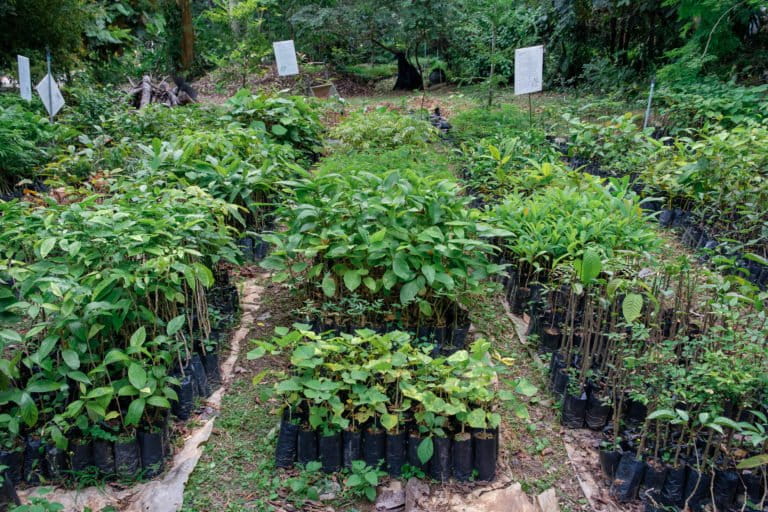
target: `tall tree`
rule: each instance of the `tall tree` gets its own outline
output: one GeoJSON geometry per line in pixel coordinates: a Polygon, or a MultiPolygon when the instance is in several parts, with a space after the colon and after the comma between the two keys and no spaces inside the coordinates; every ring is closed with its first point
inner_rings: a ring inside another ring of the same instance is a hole
{"type": "Polygon", "coordinates": [[[190,69],[194,60],[194,40],[195,38],[192,11],[191,0],[177,0],[181,13],[181,68],[186,71],[190,69]]]}

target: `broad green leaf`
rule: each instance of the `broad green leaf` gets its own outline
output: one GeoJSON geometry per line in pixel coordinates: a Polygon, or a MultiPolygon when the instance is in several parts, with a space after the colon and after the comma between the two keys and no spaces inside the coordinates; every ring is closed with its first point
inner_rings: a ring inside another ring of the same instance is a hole
{"type": "Polygon", "coordinates": [[[591,250],[586,250],[581,261],[581,267],[580,280],[584,285],[591,283],[600,273],[602,269],[602,263],[599,255],[595,252],[591,250]]]}
{"type": "Polygon", "coordinates": [[[126,424],[131,425],[137,425],[141,419],[145,408],[146,402],[144,398],[137,398],[130,403],[128,410],[126,414],[125,419],[126,424]]]}
{"type": "Polygon", "coordinates": [[[622,312],[626,322],[630,323],[637,319],[642,314],[643,300],[642,295],[636,294],[627,294],[622,303],[622,312]]]}
{"type": "Polygon", "coordinates": [[[67,365],[73,370],[79,369],[80,365],[80,361],[78,353],[73,350],[69,349],[64,349],[61,353],[62,357],[67,365]]]}
{"type": "Polygon", "coordinates": [[[359,272],[355,270],[349,270],[344,273],[343,279],[346,286],[350,291],[354,291],[360,286],[361,282],[361,277],[359,272]]]}
{"type": "Polygon", "coordinates": [[[44,240],[41,244],[40,249],[40,253],[42,258],[46,258],[48,254],[52,251],[55,246],[57,239],[52,237],[53,238],[48,238],[44,240]]]}
{"type": "Polygon", "coordinates": [[[434,267],[431,265],[423,265],[421,270],[429,285],[432,285],[435,279],[436,273],[434,267]]]}
{"type": "Polygon", "coordinates": [[[141,326],[134,332],[130,339],[130,347],[138,348],[142,346],[146,339],[146,331],[144,326],[141,326]]]}
{"type": "Polygon", "coordinates": [[[146,372],[142,366],[136,363],[131,363],[128,369],[128,373],[129,383],[137,389],[141,389],[145,387],[147,382],[147,376],[146,372]]]}
{"type": "Polygon", "coordinates": [[[471,411],[467,416],[466,421],[469,426],[473,428],[486,428],[486,413],[483,409],[477,408],[471,411]]]}
{"type": "Polygon", "coordinates": [[[739,469],[752,469],[764,465],[768,465],[768,454],[761,454],[741,461],[736,467],[739,469]]]}
{"type": "Polygon", "coordinates": [[[525,396],[530,397],[534,396],[538,391],[537,387],[531,383],[526,379],[524,378],[520,380],[515,388],[515,392],[521,394],[525,396]]]}
{"type": "Polygon", "coordinates": [[[404,280],[411,279],[411,273],[406,254],[403,252],[397,252],[393,260],[393,270],[396,276],[404,280]]]}
{"type": "Polygon", "coordinates": [[[169,321],[167,325],[166,330],[168,336],[174,336],[184,325],[186,321],[186,315],[180,315],[175,317],[169,321]]]}
{"type": "Polygon", "coordinates": [[[406,304],[412,301],[417,295],[420,289],[420,284],[418,279],[415,279],[405,284],[401,289],[400,294],[400,300],[401,304],[406,304]]]}
{"type": "Polygon", "coordinates": [[[324,294],[329,297],[333,297],[336,292],[336,283],[334,279],[330,273],[326,273],[324,278],[322,282],[322,289],[324,294]]]}
{"type": "Polygon", "coordinates": [[[422,464],[425,464],[432,458],[434,451],[433,441],[431,437],[427,437],[420,443],[417,449],[417,454],[419,459],[422,464]]]}

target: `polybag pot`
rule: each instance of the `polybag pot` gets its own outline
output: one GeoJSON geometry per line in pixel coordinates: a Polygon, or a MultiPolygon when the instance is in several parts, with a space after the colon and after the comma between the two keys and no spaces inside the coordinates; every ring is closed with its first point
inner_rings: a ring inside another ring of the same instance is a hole
{"type": "Polygon", "coordinates": [[[75,441],[70,442],[71,449],[70,462],[70,467],[74,472],[83,471],[90,467],[94,466],[93,446],[91,442],[75,441]]]}
{"type": "Polygon", "coordinates": [[[447,437],[433,437],[433,444],[434,450],[433,455],[429,465],[429,473],[432,478],[439,481],[446,481],[450,479],[452,470],[451,457],[451,440],[447,437]]]}
{"type": "Polygon", "coordinates": [[[458,349],[462,349],[466,347],[466,342],[469,331],[469,327],[454,327],[452,335],[452,346],[458,349]]]}
{"type": "Polygon", "coordinates": [[[363,459],[368,466],[377,467],[385,460],[386,454],[385,448],[386,440],[386,436],[384,430],[366,429],[363,435],[363,459]]]}
{"type": "Polygon", "coordinates": [[[104,440],[95,440],[93,444],[94,461],[95,465],[103,475],[111,475],[115,473],[115,460],[113,446],[112,442],[104,440]]]}
{"type": "Polygon", "coordinates": [[[51,481],[60,480],[64,477],[66,468],[66,455],[65,451],[59,449],[54,445],[48,445],[45,450],[44,461],[44,474],[47,479],[51,481]]]}
{"type": "Polygon", "coordinates": [[[584,426],[587,404],[587,397],[586,393],[582,392],[581,395],[577,396],[566,393],[563,401],[561,422],[564,427],[578,429],[584,426]]]}
{"type": "Polygon", "coordinates": [[[318,459],[318,453],[317,434],[314,430],[301,428],[298,433],[297,454],[297,458],[298,462],[304,465],[318,459]]]}
{"type": "Polygon", "coordinates": [[[289,468],[293,466],[297,456],[297,449],[299,426],[284,419],[281,422],[277,442],[275,460],[277,468],[289,468]]]}
{"type": "Polygon", "coordinates": [[[4,505],[0,509],[6,510],[4,504],[21,505],[20,500],[16,492],[15,487],[11,479],[6,470],[0,473],[0,478],[2,479],[2,483],[0,495],[0,505],[4,505]]]}
{"type": "Polygon", "coordinates": [[[684,501],[684,497],[686,474],[686,469],[684,465],[676,468],[672,467],[667,467],[667,473],[661,495],[661,503],[665,505],[681,507],[684,501]]]}
{"type": "Polygon", "coordinates": [[[362,460],[362,433],[355,431],[345,430],[342,434],[342,460],[344,468],[351,468],[353,460],[362,460]]]}
{"type": "Polygon", "coordinates": [[[24,467],[24,481],[32,485],[36,485],[40,483],[40,478],[42,471],[42,454],[43,444],[40,439],[27,438],[25,443],[23,469],[24,467]]]}
{"type": "Polygon", "coordinates": [[[342,465],[342,436],[341,432],[337,432],[330,435],[323,435],[319,437],[319,455],[322,466],[322,470],[327,473],[332,473],[340,470],[342,465]]]}
{"type": "Polygon", "coordinates": [[[481,432],[474,433],[473,439],[474,451],[473,469],[477,471],[477,480],[484,481],[492,481],[495,477],[497,454],[497,440],[495,435],[490,432],[481,432]]]}
{"type": "Polygon", "coordinates": [[[403,466],[407,460],[407,452],[406,431],[401,431],[395,434],[386,433],[386,450],[385,455],[387,471],[390,476],[397,477],[401,476],[403,466]]]}
{"type": "Polygon", "coordinates": [[[686,476],[686,480],[684,496],[684,502],[687,501],[691,510],[696,511],[701,510],[706,504],[711,502],[710,492],[711,476],[707,473],[703,473],[689,466],[686,476]]]}
{"type": "Polygon", "coordinates": [[[191,361],[191,365],[192,371],[197,388],[197,392],[200,397],[206,398],[211,395],[211,390],[203,364],[199,354],[193,354],[191,361]]]}
{"type": "Polygon", "coordinates": [[[614,450],[609,450],[601,449],[599,452],[599,460],[601,469],[604,476],[613,481],[621,456],[621,452],[614,450]]]}
{"type": "Polygon", "coordinates": [[[514,293],[510,306],[511,312],[517,315],[521,315],[526,311],[527,307],[531,294],[530,288],[524,287],[519,287],[514,293]]]}
{"type": "Polygon", "coordinates": [[[196,382],[191,374],[187,374],[182,378],[180,380],[180,385],[177,389],[178,401],[172,403],[172,413],[181,420],[186,420],[190,418],[194,410],[194,401],[196,396],[197,386],[196,382]]]}
{"type": "Polygon", "coordinates": [[[164,466],[162,432],[139,432],[138,434],[138,441],[140,452],[142,469],[148,478],[152,478],[162,473],[164,466]]]}
{"type": "Polygon", "coordinates": [[[124,439],[116,441],[114,445],[115,461],[115,469],[118,477],[124,479],[130,479],[134,477],[139,470],[141,466],[139,446],[138,442],[134,439],[124,439]]]}
{"type": "Polygon", "coordinates": [[[713,491],[715,503],[719,509],[727,510],[735,501],[737,492],[741,486],[741,482],[738,473],[732,470],[716,470],[713,491]]]}
{"type": "Polygon", "coordinates": [[[746,497],[749,501],[756,504],[760,502],[764,493],[763,478],[759,472],[755,470],[751,470],[742,472],[741,478],[743,482],[743,486],[745,487],[746,497]]]}
{"type": "Polygon", "coordinates": [[[625,420],[629,422],[638,423],[643,423],[647,415],[647,406],[637,401],[629,399],[625,402],[626,404],[624,415],[625,420]]]}
{"type": "Polygon", "coordinates": [[[640,495],[642,499],[649,499],[653,502],[659,502],[663,488],[667,473],[667,468],[661,464],[650,462],[646,464],[645,473],[640,488],[640,495]]]}
{"type": "Polygon", "coordinates": [[[562,336],[560,329],[553,327],[547,327],[542,330],[539,346],[539,352],[544,353],[554,353],[559,349],[562,336]]]}
{"type": "Polygon", "coordinates": [[[474,456],[472,438],[468,432],[463,434],[458,434],[454,437],[452,458],[453,460],[453,475],[456,480],[462,482],[469,481],[472,474],[474,456]]]}
{"type": "Polygon", "coordinates": [[[407,462],[412,467],[424,471],[429,461],[426,463],[422,463],[418,456],[418,448],[423,439],[418,433],[413,432],[408,436],[407,451],[407,462]]]}
{"type": "Polygon", "coordinates": [[[555,372],[555,375],[553,385],[553,393],[558,396],[563,397],[567,388],[570,378],[570,377],[565,368],[561,368],[555,372]]]}
{"type": "Polygon", "coordinates": [[[0,450],[0,464],[8,467],[7,468],[6,473],[13,485],[17,485],[22,482],[23,468],[23,452],[20,450],[7,451],[9,450],[0,450]]]}
{"type": "Polygon", "coordinates": [[[219,358],[217,352],[208,352],[202,356],[202,360],[208,382],[211,389],[216,389],[221,386],[222,382],[219,365],[219,358]]]}
{"type": "Polygon", "coordinates": [[[660,214],[658,218],[660,224],[664,227],[670,227],[674,220],[675,214],[673,210],[669,209],[662,209],[660,214]]]}
{"type": "Polygon", "coordinates": [[[629,452],[624,452],[620,460],[611,486],[611,493],[618,502],[625,503],[631,501],[638,497],[639,487],[643,478],[646,466],[644,462],[636,459],[634,455],[629,452]]]}
{"type": "Polygon", "coordinates": [[[592,394],[588,398],[585,416],[585,422],[588,428],[600,431],[607,424],[612,412],[612,407],[603,403],[600,397],[596,394],[592,394]]]}

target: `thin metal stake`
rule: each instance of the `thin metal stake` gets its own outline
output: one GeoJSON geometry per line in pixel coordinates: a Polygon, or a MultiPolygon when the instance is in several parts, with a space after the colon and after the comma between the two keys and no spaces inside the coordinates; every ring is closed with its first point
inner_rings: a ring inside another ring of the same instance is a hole
{"type": "Polygon", "coordinates": [[[532,96],[529,92],[528,96],[529,108],[529,123],[532,128],[533,123],[532,106],[532,96]]]}
{"type": "Polygon", "coordinates": [[[650,117],[652,102],[655,86],[655,79],[652,79],[648,101],[643,127],[643,131],[647,128],[650,117]]]}
{"type": "Polygon", "coordinates": [[[47,66],[49,93],[48,91],[49,109],[49,119],[52,124],[53,122],[53,113],[52,90],[52,81],[53,79],[51,73],[51,55],[49,47],[46,47],[46,54],[47,66]]]}

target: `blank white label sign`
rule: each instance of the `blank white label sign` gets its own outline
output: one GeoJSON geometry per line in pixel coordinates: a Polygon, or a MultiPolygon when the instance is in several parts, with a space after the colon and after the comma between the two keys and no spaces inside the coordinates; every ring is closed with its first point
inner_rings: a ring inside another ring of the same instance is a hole
{"type": "Polygon", "coordinates": [[[527,94],[543,90],[543,56],[544,50],[543,46],[526,47],[515,50],[515,72],[514,83],[515,95],[527,94]]]}
{"type": "Polygon", "coordinates": [[[17,57],[20,94],[23,99],[30,101],[32,98],[30,68],[30,62],[28,58],[24,56],[18,55],[17,57]]]}
{"type": "Polygon", "coordinates": [[[277,66],[278,74],[281,76],[297,75],[299,73],[294,44],[293,40],[274,42],[273,45],[277,66]]]}
{"type": "Polygon", "coordinates": [[[51,75],[46,75],[36,87],[36,89],[46,109],[51,116],[55,116],[65,103],[64,99],[55,80],[51,75]]]}

